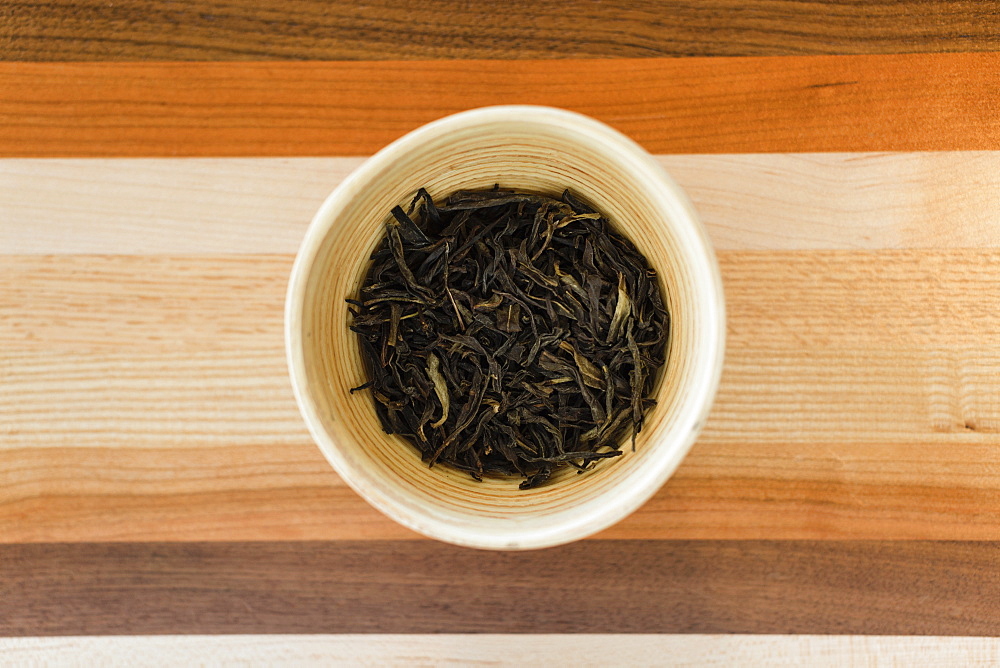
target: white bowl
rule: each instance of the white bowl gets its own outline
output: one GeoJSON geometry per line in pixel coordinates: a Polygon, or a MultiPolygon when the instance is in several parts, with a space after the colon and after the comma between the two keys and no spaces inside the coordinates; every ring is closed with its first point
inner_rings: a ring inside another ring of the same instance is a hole
{"type": "Polygon", "coordinates": [[[366,161],[329,196],[312,220],[294,265],[286,302],[286,344],[288,364],[295,395],[310,432],[329,462],[352,488],[389,517],[426,536],[459,545],[492,549],[529,549],[571,542],[606,528],[642,506],[674,472],[704,424],[719,382],[724,352],[724,300],[717,263],[707,237],[688,198],[654,160],[632,140],[596,120],[564,110],[527,106],[500,106],[467,111],[428,124],[399,139],[366,161]],[[520,491],[516,480],[485,479],[482,483],[446,466],[427,467],[414,446],[382,431],[369,393],[347,391],[367,380],[355,334],[349,331],[346,297],[355,297],[392,206],[407,203],[420,186],[437,200],[456,190],[488,188],[497,183],[504,187],[559,195],[566,187],[601,211],[629,239],[657,270],[672,323],[666,364],[654,393],[657,404],[649,413],[634,452],[626,445],[623,456],[603,462],[589,473],[558,472],[542,487],[520,491]]]}

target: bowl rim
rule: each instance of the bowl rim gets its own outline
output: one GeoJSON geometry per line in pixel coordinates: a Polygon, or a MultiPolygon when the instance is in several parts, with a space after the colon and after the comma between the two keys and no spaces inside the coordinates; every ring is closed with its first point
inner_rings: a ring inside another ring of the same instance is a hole
{"type": "Polygon", "coordinates": [[[724,296],[720,270],[710,240],[688,196],[649,153],[630,138],[602,122],[579,113],[552,107],[525,105],[500,105],[467,110],[432,121],[402,136],[371,156],[334,188],[312,218],[299,249],[290,274],[284,312],[284,330],[286,361],[296,402],[312,438],[332,467],[354,491],[379,511],[404,526],[433,539],[468,547],[504,550],[536,549],[569,543],[608,528],[641,507],[671,477],[698,436],[715,399],[722,372],[726,332],[724,296]],[[646,466],[628,480],[635,485],[614,503],[603,506],[599,514],[540,528],[518,527],[510,531],[483,531],[455,524],[429,514],[383,490],[342,455],[334,437],[324,428],[308,387],[301,325],[307,284],[319,250],[337,216],[385,166],[445,133],[500,122],[531,123],[575,128],[600,142],[610,156],[651,187],[648,196],[687,232],[686,243],[690,261],[700,265],[703,288],[712,297],[700,305],[706,327],[689,385],[682,389],[690,395],[681,402],[687,427],[659,466],[646,466]]]}

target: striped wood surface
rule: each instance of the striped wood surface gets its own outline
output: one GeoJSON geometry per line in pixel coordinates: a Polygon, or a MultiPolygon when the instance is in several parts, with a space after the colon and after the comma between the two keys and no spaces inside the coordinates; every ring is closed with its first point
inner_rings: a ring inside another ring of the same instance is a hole
{"type": "Polygon", "coordinates": [[[4,656],[57,661],[67,650],[116,660],[156,649],[156,638],[78,639],[79,634],[261,634],[175,641],[178,661],[200,647],[229,662],[275,654],[271,633],[340,633],[324,639],[284,636],[286,657],[394,662],[425,661],[501,658],[499,647],[528,648],[534,633],[657,633],[602,639],[608,655],[638,662],[666,651],[676,661],[969,663],[996,661],[996,641],[939,637],[998,635],[1000,351],[996,345],[999,223],[996,10],[994,3],[642,2],[517,6],[522,22],[492,18],[468,3],[432,0],[418,12],[401,2],[263,5],[235,0],[184,7],[159,0],[106,4],[8,2],[0,14],[0,208],[0,637],[4,656]],[[474,553],[421,540],[372,511],[331,472],[309,440],[291,400],[281,349],[281,303],[294,249],[319,200],[362,158],[420,123],[466,107],[526,101],[575,108],[617,126],[652,151],[691,193],[720,252],[729,308],[729,349],[719,400],[702,437],[674,479],[638,513],[592,540],[550,551],[512,555],[474,553]],[[389,637],[361,648],[352,633],[439,633],[526,633],[434,644],[428,635],[389,637]],[[792,635],[727,638],[667,633],[742,633],[792,635]],[[871,634],[917,634],[928,638],[875,638],[871,634]]]}

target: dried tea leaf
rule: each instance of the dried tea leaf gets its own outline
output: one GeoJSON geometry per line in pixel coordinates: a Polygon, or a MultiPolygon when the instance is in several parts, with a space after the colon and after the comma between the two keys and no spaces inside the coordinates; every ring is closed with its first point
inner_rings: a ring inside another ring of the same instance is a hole
{"type": "Polygon", "coordinates": [[[440,362],[437,356],[432,353],[428,355],[427,374],[433,385],[436,394],[441,405],[441,417],[430,425],[436,429],[442,426],[448,418],[450,406],[450,398],[446,382],[439,370],[440,362]]]}
{"type": "Polygon", "coordinates": [[[391,346],[395,346],[398,336],[398,329],[401,318],[402,310],[402,306],[399,302],[390,303],[390,329],[387,338],[387,345],[391,346]]]}
{"type": "Polygon", "coordinates": [[[492,311],[499,307],[503,301],[501,294],[494,294],[489,299],[477,302],[473,307],[477,310],[492,311]]]}
{"type": "Polygon", "coordinates": [[[601,370],[580,353],[567,340],[559,344],[561,348],[571,353],[577,366],[580,371],[583,381],[587,386],[599,389],[604,389],[605,385],[604,379],[601,370]]]}
{"type": "Polygon", "coordinates": [[[496,322],[497,328],[501,331],[511,333],[521,331],[520,320],[520,312],[521,308],[517,303],[505,304],[496,310],[496,322]]]}
{"type": "Polygon", "coordinates": [[[620,443],[630,430],[634,440],[653,402],[647,395],[664,360],[670,325],[654,272],[630,242],[614,233],[605,218],[567,190],[559,199],[499,189],[457,192],[439,205],[421,188],[405,210],[396,206],[388,217],[385,239],[371,256],[371,268],[357,295],[348,296],[350,329],[357,334],[368,380],[351,391],[369,390],[381,428],[414,444],[428,465],[447,464],[479,480],[488,475],[521,476],[524,490],[546,483],[561,467],[589,470],[601,461],[621,455],[620,443]]]}
{"type": "Polygon", "coordinates": [[[625,284],[623,275],[619,273],[618,278],[617,300],[614,313],[612,317],[607,339],[609,343],[617,341],[627,318],[631,315],[631,304],[625,284]]]}

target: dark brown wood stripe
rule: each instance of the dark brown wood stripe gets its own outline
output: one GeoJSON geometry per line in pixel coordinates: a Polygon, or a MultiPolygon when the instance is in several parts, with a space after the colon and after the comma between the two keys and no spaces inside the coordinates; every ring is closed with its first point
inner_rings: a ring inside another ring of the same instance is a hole
{"type": "Polygon", "coordinates": [[[587,541],[544,551],[521,553],[486,553],[424,541],[330,542],[29,544],[0,546],[0,635],[299,633],[587,633],[699,633],[1000,635],[1000,543],[986,542],[664,541],[587,541]]]}
{"type": "Polygon", "coordinates": [[[1000,49],[1000,13],[994,3],[912,0],[901,2],[890,0],[825,2],[820,10],[814,2],[802,0],[766,0],[749,3],[738,0],[639,0],[538,2],[534,0],[507,0],[497,3],[456,0],[426,0],[418,6],[407,0],[386,0],[358,3],[348,0],[222,0],[183,4],[172,0],[129,0],[111,3],[101,0],[12,0],[0,8],[0,58],[24,60],[181,60],[519,58],[783,55],[930,52],[990,50],[1000,49]]]}

